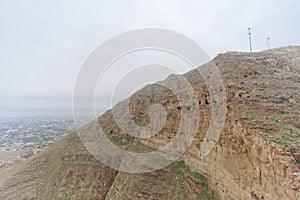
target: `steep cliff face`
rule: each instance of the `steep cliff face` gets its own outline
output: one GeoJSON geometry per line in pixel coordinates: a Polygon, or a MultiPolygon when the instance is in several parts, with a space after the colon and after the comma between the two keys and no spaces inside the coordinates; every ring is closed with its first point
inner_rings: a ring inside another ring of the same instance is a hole
{"type": "MultiPolygon", "coordinates": [[[[212,151],[203,161],[199,159],[202,141],[210,120],[209,108],[213,106],[200,77],[195,77],[193,71],[185,75],[194,85],[202,110],[201,120],[197,138],[184,157],[185,161],[193,168],[205,174],[211,180],[211,185],[223,199],[300,199],[300,193],[299,147],[300,131],[299,126],[300,96],[299,92],[300,86],[299,76],[300,64],[300,47],[290,47],[253,54],[231,52],[217,56],[214,60],[221,72],[227,88],[227,117],[221,137],[212,151]]],[[[160,144],[165,145],[170,141],[164,136],[142,141],[145,143],[159,148],[160,144]]],[[[166,129],[165,133],[171,133],[171,129],[166,129]]]]}
{"type": "Polygon", "coordinates": [[[298,47],[291,47],[254,54],[247,54],[233,53],[229,55],[220,55],[215,61],[224,74],[224,79],[228,89],[228,117],[222,134],[219,142],[207,159],[206,173],[213,177],[216,184],[220,185],[220,193],[230,197],[245,199],[249,198],[260,199],[300,199],[299,147],[300,135],[299,123],[300,111],[300,86],[299,82],[300,58],[300,52],[298,47]],[[232,72],[228,74],[229,68],[232,72]],[[224,179],[220,179],[223,175],[224,179]]]}
{"type": "MultiPolygon", "coordinates": [[[[12,199],[15,195],[23,196],[28,193],[27,197],[34,199],[46,199],[50,197],[54,199],[79,199],[122,199],[187,199],[211,198],[214,196],[219,199],[300,199],[300,128],[299,124],[300,116],[300,47],[287,47],[258,53],[245,53],[231,52],[219,55],[214,60],[221,73],[226,87],[227,105],[226,121],[220,138],[207,157],[200,159],[201,146],[210,123],[211,112],[212,106],[219,106],[214,104],[206,85],[201,76],[194,70],[183,75],[189,80],[193,87],[198,100],[200,109],[200,121],[197,134],[188,150],[179,161],[163,169],[147,174],[129,174],[117,171],[104,166],[93,158],[84,148],[75,132],[55,144],[17,168],[5,177],[1,177],[0,188],[0,196],[4,199],[12,199]],[[210,188],[215,191],[213,196],[210,188]]],[[[155,84],[147,86],[130,97],[130,112],[133,120],[138,124],[144,126],[150,123],[149,110],[151,105],[160,103],[168,113],[166,123],[160,132],[150,139],[137,139],[123,133],[114,121],[112,112],[108,111],[98,119],[111,141],[125,150],[136,152],[148,152],[168,144],[173,138],[179,125],[181,109],[189,109],[181,107],[172,91],[155,84]]],[[[177,75],[172,75],[166,81],[176,79],[177,75]]]]}

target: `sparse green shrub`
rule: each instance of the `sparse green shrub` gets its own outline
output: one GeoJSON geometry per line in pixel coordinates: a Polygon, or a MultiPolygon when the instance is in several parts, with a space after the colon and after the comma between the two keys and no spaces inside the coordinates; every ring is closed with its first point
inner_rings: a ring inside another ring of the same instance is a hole
{"type": "Polygon", "coordinates": [[[141,116],[137,118],[137,123],[138,125],[142,125],[147,118],[147,116],[141,116]]]}
{"type": "Polygon", "coordinates": [[[191,172],[191,175],[195,178],[202,181],[205,181],[205,177],[201,174],[198,172],[191,172]]]}
{"type": "Polygon", "coordinates": [[[284,113],[280,115],[283,117],[289,116],[289,113],[284,113]]]}

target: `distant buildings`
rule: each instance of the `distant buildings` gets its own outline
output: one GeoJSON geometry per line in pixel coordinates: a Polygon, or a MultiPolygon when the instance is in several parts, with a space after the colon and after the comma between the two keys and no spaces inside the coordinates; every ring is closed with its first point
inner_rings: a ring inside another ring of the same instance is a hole
{"type": "Polygon", "coordinates": [[[0,120],[0,151],[8,151],[31,150],[44,148],[49,145],[54,141],[59,139],[69,132],[75,128],[72,118],[56,119],[51,119],[33,118],[35,119],[23,118],[25,119],[20,119],[0,120]]]}

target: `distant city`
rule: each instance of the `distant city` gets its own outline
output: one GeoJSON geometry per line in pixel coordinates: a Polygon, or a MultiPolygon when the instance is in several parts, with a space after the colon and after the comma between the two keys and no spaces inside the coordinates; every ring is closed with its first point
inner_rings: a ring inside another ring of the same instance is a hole
{"type": "Polygon", "coordinates": [[[10,151],[33,150],[37,150],[42,149],[48,146],[55,141],[61,138],[69,132],[75,129],[75,127],[72,117],[68,118],[26,118],[4,119],[0,119],[0,151],[10,151]]]}

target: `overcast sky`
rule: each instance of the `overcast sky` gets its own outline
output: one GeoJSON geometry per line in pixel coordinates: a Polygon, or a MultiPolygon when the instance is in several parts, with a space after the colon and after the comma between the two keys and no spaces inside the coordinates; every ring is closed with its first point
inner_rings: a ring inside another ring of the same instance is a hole
{"type": "MultiPolygon", "coordinates": [[[[6,1],[2,0],[0,6],[0,117],[62,115],[71,115],[71,100],[74,84],[81,65],[93,49],[103,42],[111,37],[126,31],[141,28],[150,27],[168,29],[184,34],[202,46],[211,58],[222,52],[231,51],[248,51],[248,27],[252,27],[253,37],[253,47],[256,52],[267,48],[267,37],[271,37],[271,46],[276,47],[300,44],[300,28],[299,24],[300,14],[300,0],[294,0],[209,0],[137,0],[81,1],[53,0],[49,1],[31,0],[22,1],[10,0],[6,1]]],[[[108,105],[104,97],[102,105],[104,110],[108,105]]]]}

